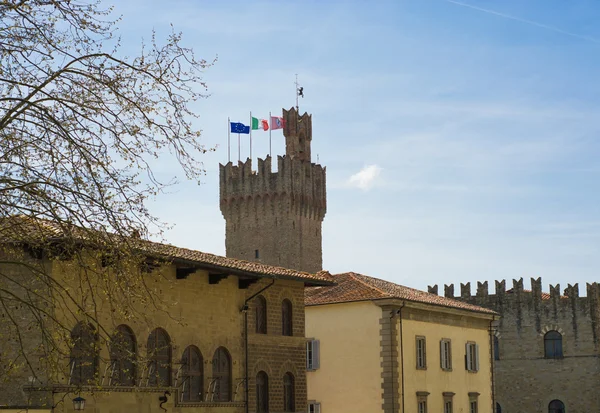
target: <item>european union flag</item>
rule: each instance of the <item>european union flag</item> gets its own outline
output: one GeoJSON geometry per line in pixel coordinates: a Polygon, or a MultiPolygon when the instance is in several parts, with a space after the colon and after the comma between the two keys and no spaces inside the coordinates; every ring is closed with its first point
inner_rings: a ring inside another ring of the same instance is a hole
{"type": "Polygon", "coordinates": [[[230,125],[231,133],[245,134],[249,134],[250,132],[250,127],[243,124],[244,123],[231,122],[230,125]]]}

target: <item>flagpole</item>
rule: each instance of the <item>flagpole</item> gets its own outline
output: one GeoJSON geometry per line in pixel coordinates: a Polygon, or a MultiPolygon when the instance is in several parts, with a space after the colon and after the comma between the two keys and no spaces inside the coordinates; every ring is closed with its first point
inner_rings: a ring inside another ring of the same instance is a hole
{"type": "Polygon", "coordinates": [[[250,128],[249,132],[250,136],[249,135],[250,147],[250,158],[252,161],[252,133],[253,123],[252,114],[250,110],[250,128]]]}
{"type": "Polygon", "coordinates": [[[271,146],[271,137],[272,125],[272,121],[271,112],[269,112],[269,156],[272,157],[271,146]]]}
{"type": "Polygon", "coordinates": [[[241,158],[241,150],[240,137],[240,133],[238,133],[238,162],[240,162],[241,158]]]}
{"type": "Polygon", "coordinates": [[[298,113],[299,115],[299,111],[298,90],[298,74],[296,74],[295,86],[296,102],[296,110],[298,113]]]}
{"type": "Polygon", "coordinates": [[[230,143],[230,130],[231,132],[230,123],[230,119],[228,116],[228,126],[227,130],[228,134],[228,163],[231,162],[230,159],[230,150],[231,152],[230,143]]]}

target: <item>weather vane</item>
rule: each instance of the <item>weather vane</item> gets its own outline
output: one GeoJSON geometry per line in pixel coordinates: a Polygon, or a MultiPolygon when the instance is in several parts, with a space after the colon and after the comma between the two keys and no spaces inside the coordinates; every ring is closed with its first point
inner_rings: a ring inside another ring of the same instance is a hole
{"type": "Polygon", "coordinates": [[[303,87],[299,86],[298,79],[298,74],[296,74],[295,86],[296,88],[296,109],[299,114],[299,104],[298,97],[304,97],[303,91],[303,87]]]}

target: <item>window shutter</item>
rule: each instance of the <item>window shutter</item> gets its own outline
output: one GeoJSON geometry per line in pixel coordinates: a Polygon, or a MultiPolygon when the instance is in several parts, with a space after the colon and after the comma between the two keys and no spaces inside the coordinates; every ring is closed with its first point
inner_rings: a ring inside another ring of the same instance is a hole
{"type": "Polygon", "coordinates": [[[306,343],[306,369],[309,370],[312,368],[312,353],[313,355],[312,348],[312,344],[313,340],[308,340],[306,343]]]}
{"type": "Polygon", "coordinates": [[[315,413],[320,413],[320,403],[315,403],[315,413]]]}
{"type": "Polygon", "coordinates": [[[475,371],[479,371],[479,345],[477,344],[475,344],[475,371]]]}
{"type": "Polygon", "coordinates": [[[470,347],[471,347],[470,343],[467,343],[465,347],[465,367],[467,371],[468,371],[472,370],[471,361],[470,347]]]}
{"type": "Polygon", "coordinates": [[[446,368],[446,361],[444,345],[444,340],[441,340],[440,343],[440,358],[441,368],[444,369],[446,368]]]}
{"type": "Polygon", "coordinates": [[[426,340],[427,339],[423,338],[422,343],[422,357],[423,367],[426,368],[427,366],[426,344],[426,340]]]}
{"type": "Polygon", "coordinates": [[[312,346],[313,350],[313,354],[312,367],[314,370],[319,369],[320,365],[320,341],[318,340],[313,340],[312,346]]]}

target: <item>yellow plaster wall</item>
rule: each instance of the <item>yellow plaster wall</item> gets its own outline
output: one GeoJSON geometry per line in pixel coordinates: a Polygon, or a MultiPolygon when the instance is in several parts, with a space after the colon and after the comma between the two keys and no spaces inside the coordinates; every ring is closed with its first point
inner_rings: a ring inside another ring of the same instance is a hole
{"type": "MultiPolygon", "coordinates": [[[[215,284],[209,284],[209,273],[200,269],[183,279],[176,279],[174,265],[165,264],[144,275],[148,287],[163,303],[156,308],[148,303],[134,303],[135,311],[128,316],[124,314],[119,302],[112,302],[118,308],[114,312],[101,287],[89,294],[88,286],[100,284],[104,273],[110,281],[112,274],[107,274],[94,257],[89,257],[89,265],[81,269],[74,260],[47,262],[56,281],[68,287],[70,292],[90,314],[96,314],[101,327],[99,347],[100,352],[98,385],[83,387],[80,391],[73,386],[68,387],[68,345],[66,340],[59,340],[58,344],[62,353],[55,351],[57,361],[48,372],[52,374],[51,383],[59,385],[55,388],[54,403],[50,402],[50,388],[40,383],[23,391],[21,387],[28,384],[27,377],[15,377],[16,381],[5,386],[14,390],[15,395],[8,398],[0,396],[0,404],[19,406],[38,398],[49,399],[34,405],[45,407],[56,403],[59,398],[66,398],[53,410],[72,412],[71,399],[79,394],[87,400],[85,411],[95,413],[125,412],[130,413],[160,413],[158,397],[167,389],[146,387],[144,382],[134,388],[108,387],[109,344],[106,340],[121,323],[133,329],[137,343],[137,378],[145,377],[147,338],[154,328],[161,327],[169,334],[172,346],[172,366],[174,382],[182,355],[188,345],[198,346],[204,360],[204,391],[208,387],[212,374],[212,357],[218,347],[223,346],[230,352],[232,366],[232,394],[238,390],[234,402],[222,403],[204,402],[182,405],[175,402],[179,399],[178,388],[169,388],[171,395],[166,406],[169,411],[239,413],[244,411],[244,386],[242,380],[245,374],[244,331],[244,313],[240,311],[246,298],[268,285],[269,289],[262,293],[268,300],[268,316],[273,325],[272,332],[264,337],[250,336],[249,347],[257,340],[270,351],[264,355],[249,354],[250,372],[250,405],[254,405],[255,394],[253,385],[256,366],[269,372],[269,398],[271,411],[283,411],[283,374],[290,370],[295,376],[296,409],[304,411],[306,398],[303,296],[304,286],[302,282],[290,280],[278,280],[271,286],[271,280],[262,280],[246,289],[239,289],[238,277],[230,276],[215,284]],[[281,337],[281,301],[284,297],[292,301],[294,317],[294,337],[281,337]],[[80,283],[81,273],[86,267],[90,283],[80,283]]],[[[54,300],[53,314],[65,327],[59,331],[61,336],[68,336],[81,316],[76,307],[68,300],[60,305],[54,300]]]]}
{"type": "Polygon", "coordinates": [[[402,328],[404,367],[405,412],[417,412],[417,391],[425,391],[430,393],[427,399],[429,412],[443,412],[443,392],[453,392],[453,412],[469,412],[469,392],[479,392],[479,413],[492,413],[491,390],[491,365],[488,328],[490,320],[472,318],[459,315],[405,308],[402,315],[402,328]],[[479,344],[479,370],[476,374],[465,369],[465,346],[468,340],[479,344]],[[440,341],[443,338],[451,339],[452,357],[452,371],[442,371],[440,364],[440,341]],[[426,336],[426,350],[427,370],[416,369],[416,336],[426,336]]]}
{"type": "MultiPolygon", "coordinates": [[[[203,356],[205,373],[205,388],[212,373],[211,361],[216,348],[223,346],[229,351],[232,362],[233,391],[235,391],[236,379],[243,377],[243,315],[240,311],[244,301],[246,291],[238,289],[238,279],[234,275],[222,280],[217,284],[209,284],[207,271],[199,270],[189,275],[186,279],[175,280],[175,265],[165,265],[145,275],[148,286],[154,290],[153,294],[163,302],[156,308],[150,304],[136,309],[140,312],[129,319],[114,315],[107,300],[102,299],[101,294],[97,294],[93,303],[89,298],[86,302],[90,313],[95,306],[100,324],[107,332],[101,335],[104,339],[112,328],[124,323],[133,330],[137,341],[138,358],[143,360],[146,355],[146,347],[148,336],[152,330],[159,327],[164,329],[170,336],[172,347],[174,376],[185,348],[190,345],[196,345],[203,356]]],[[[76,263],[55,261],[52,274],[55,279],[69,281],[72,274],[77,274],[76,263]]],[[[109,345],[105,342],[100,342],[100,373],[103,374],[109,357],[109,345]]],[[[69,314],[63,313],[66,325],[74,324],[69,314]]],[[[138,376],[143,372],[138,371],[138,376]]]]}
{"type": "Polygon", "coordinates": [[[306,372],[308,400],[320,401],[322,411],[330,413],[368,413],[381,411],[381,403],[380,330],[379,320],[381,316],[381,309],[370,301],[306,307],[306,337],[320,340],[320,369],[306,372]]]}

